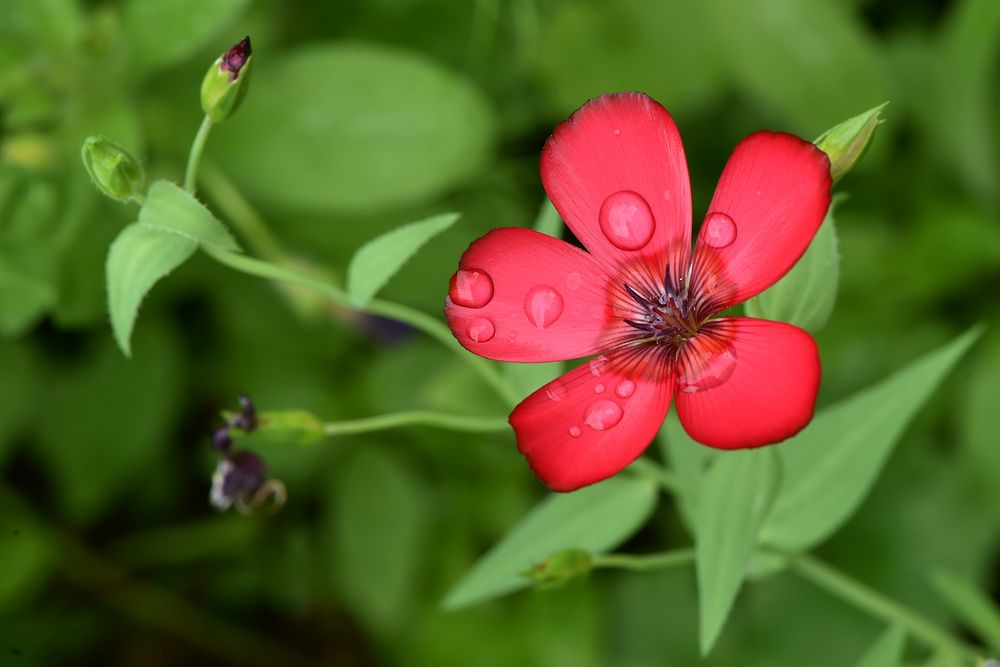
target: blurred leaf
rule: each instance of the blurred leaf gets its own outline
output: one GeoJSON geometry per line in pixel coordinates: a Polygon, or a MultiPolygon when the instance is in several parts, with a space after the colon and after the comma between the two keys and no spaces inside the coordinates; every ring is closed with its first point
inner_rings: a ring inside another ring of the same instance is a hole
{"type": "Polygon", "coordinates": [[[700,618],[700,649],[704,656],[710,651],[723,627],[741,585],[761,527],[773,501],[779,477],[775,452],[766,448],[727,452],[718,456],[706,475],[699,493],[696,532],[696,547],[700,618]]]}
{"type": "Polygon", "coordinates": [[[932,578],[933,584],[938,593],[961,621],[990,647],[994,653],[1000,653],[1000,611],[990,596],[983,592],[966,580],[946,571],[938,571],[932,578]]]}
{"type": "Polygon", "coordinates": [[[396,457],[388,455],[369,441],[340,467],[333,487],[327,525],[332,561],[330,568],[331,577],[347,601],[364,619],[378,630],[385,631],[396,627],[412,604],[418,583],[429,515],[428,492],[422,480],[396,457]]]}
{"type": "Polygon", "coordinates": [[[692,535],[696,532],[699,502],[698,498],[709,463],[721,455],[719,451],[703,445],[695,441],[687,434],[676,415],[676,411],[671,411],[668,415],[658,437],[664,460],[669,461],[678,481],[679,491],[676,500],[681,516],[692,535]]]}
{"type": "Polygon", "coordinates": [[[502,538],[448,593],[443,603],[444,609],[453,610],[471,605],[527,587],[530,582],[521,574],[556,552],[576,548],[595,554],[602,553],[620,544],[645,523],[655,506],[656,488],[651,480],[620,476],[572,493],[552,495],[536,507],[502,538]]]}
{"type": "Polygon", "coordinates": [[[112,328],[118,345],[126,356],[131,356],[131,336],[141,302],[153,285],[187,260],[198,247],[198,242],[174,232],[152,226],[135,223],[124,228],[110,247],[106,266],[108,301],[112,328]]]}
{"type": "Polygon", "coordinates": [[[202,518],[182,524],[158,527],[127,535],[110,545],[106,550],[119,562],[125,563],[131,568],[145,568],[196,564],[214,559],[227,560],[236,555],[243,554],[253,549],[263,527],[260,521],[236,514],[229,514],[202,518]]]}
{"type": "Polygon", "coordinates": [[[208,149],[247,191],[268,202],[298,210],[374,212],[428,199],[469,178],[483,164],[492,143],[492,120],[487,101],[466,81],[419,55],[376,45],[350,44],[326,45],[298,49],[275,60],[259,60],[252,91],[235,120],[218,129],[208,149]]]}
{"type": "Polygon", "coordinates": [[[788,273],[769,289],[746,302],[744,308],[748,316],[790,323],[815,333],[826,324],[832,312],[836,299],[839,276],[839,255],[833,211],[839,199],[835,197],[816,235],[803,255],[788,273]]]}
{"type": "Polygon", "coordinates": [[[37,523],[4,500],[0,504],[0,552],[4,566],[0,570],[0,613],[28,609],[47,579],[58,558],[57,546],[37,523]]]}
{"type": "Polygon", "coordinates": [[[5,262],[0,265],[0,336],[15,336],[21,334],[35,324],[55,302],[56,296],[54,287],[47,282],[26,272],[20,271],[5,262]]]}
{"type": "Polygon", "coordinates": [[[901,627],[895,626],[886,630],[860,659],[855,667],[899,667],[902,662],[906,636],[904,631],[901,627]]]}
{"type": "MultiPolygon", "coordinates": [[[[242,13],[250,0],[213,0],[209,3],[198,0],[125,0],[122,18],[123,24],[122,33],[128,41],[130,48],[129,64],[134,73],[146,74],[189,57],[215,39],[242,13]]],[[[217,50],[220,55],[230,47],[230,43],[219,43],[217,50]]],[[[192,100],[197,100],[197,88],[192,88],[192,100]]],[[[209,67],[210,61],[205,63],[205,67],[209,67]]]]}
{"type": "Polygon", "coordinates": [[[783,469],[783,487],[761,533],[761,542],[789,550],[807,549],[821,542],[844,523],[861,503],[876,480],[889,454],[909,423],[951,369],[983,331],[980,327],[975,327],[945,346],[915,361],[878,384],[820,412],[802,432],[778,447],[783,469]]]}
{"type": "Polygon", "coordinates": [[[0,375],[0,453],[0,465],[13,444],[12,440],[31,428],[43,404],[41,399],[44,374],[38,363],[35,352],[28,341],[10,341],[0,340],[0,368],[4,369],[0,375]]]}
{"type": "Polygon", "coordinates": [[[535,231],[557,238],[561,238],[564,227],[564,224],[558,212],[549,199],[545,197],[536,217],[533,227],[535,231]]]}
{"type": "Polygon", "coordinates": [[[425,243],[454,224],[461,215],[457,213],[446,213],[397,228],[370,241],[357,250],[352,258],[347,271],[347,290],[352,304],[358,307],[366,305],[375,295],[396,273],[425,243]]]}
{"type": "Polygon", "coordinates": [[[151,185],[138,215],[139,223],[175,233],[204,245],[227,251],[239,251],[239,247],[221,222],[217,220],[211,212],[191,194],[175,184],[164,180],[158,180],[151,185]]]}

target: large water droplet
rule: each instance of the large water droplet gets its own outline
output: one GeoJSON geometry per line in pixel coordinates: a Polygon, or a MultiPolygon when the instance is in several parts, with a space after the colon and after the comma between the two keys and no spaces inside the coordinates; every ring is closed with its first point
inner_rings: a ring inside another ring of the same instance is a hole
{"type": "Polygon", "coordinates": [[[494,325],[489,319],[483,318],[475,318],[469,324],[467,330],[468,337],[475,342],[486,342],[493,338],[495,334],[495,329],[494,325]]]}
{"type": "Polygon", "coordinates": [[[685,355],[681,371],[678,376],[677,385],[680,391],[686,393],[693,393],[703,391],[717,387],[728,381],[733,374],[737,363],[736,356],[731,347],[725,346],[710,351],[705,349],[685,355]]]}
{"type": "Polygon", "coordinates": [[[617,387],[615,392],[618,397],[625,399],[631,397],[634,393],[636,388],[635,383],[629,380],[623,380],[617,387]]]}
{"type": "Polygon", "coordinates": [[[607,372],[607,357],[602,355],[597,357],[596,357],[589,361],[589,368],[592,375],[596,377],[599,377],[607,372]]]}
{"type": "Polygon", "coordinates": [[[453,303],[462,306],[472,308],[481,308],[488,304],[493,297],[494,289],[492,280],[488,274],[483,271],[474,269],[460,269],[451,278],[449,290],[449,295],[453,303]]]}
{"type": "Polygon", "coordinates": [[[630,191],[619,191],[609,196],[603,203],[599,213],[599,221],[602,232],[614,246],[624,250],[638,250],[647,244],[652,237],[655,226],[654,218],[648,203],[637,193],[630,191]]]}
{"type": "Polygon", "coordinates": [[[553,324],[563,312],[564,304],[563,298],[556,289],[548,285],[537,285],[527,292],[524,303],[524,311],[530,322],[540,329],[546,328],[553,324]]]}
{"type": "Polygon", "coordinates": [[[585,424],[595,430],[600,431],[606,430],[612,428],[620,422],[623,416],[623,411],[615,402],[605,399],[601,399],[596,401],[587,408],[584,419],[585,424]]]}
{"type": "Polygon", "coordinates": [[[603,394],[605,390],[605,386],[602,384],[597,384],[594,388],[594,392],[597,394],[603,394]]]}
{"type": "Polygon", "coordinates": [[[556,380],[548,385],[545,390],[548,398],[553,401],[559,402],[565,399],[569,393],[565,383],[561,380],[556,380]]]}
{"type": "Polygon", "coordinates": [[[573,426],[569,428],[569,435],[575,438],[576,437],[580,437],[581,433],[581,429],[577,426],[573,426]]]}
{"type": "Polygon", "coordinates": [[[575,290],[579,288],[582,283],[582,278],[580,274],[576,272],[572,272],[567,275],[566,280],[566,284],[567,288],[571,290],[575,290]]]}
{"type": "Polygon", "coordinates": [[[731,217],[724,213],[718,212],[708,213],[699,236],[705,244],[717,249],[726,248],[735,241],[737,234],[737,228],[735,223],[731,217]]]}

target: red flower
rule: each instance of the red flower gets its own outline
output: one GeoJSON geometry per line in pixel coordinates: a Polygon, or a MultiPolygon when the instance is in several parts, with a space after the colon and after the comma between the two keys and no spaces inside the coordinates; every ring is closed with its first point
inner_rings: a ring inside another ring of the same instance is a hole
{"type": "Polygon", "coordinates": [[[638,457],[656,435],[674,397],[681,422],[692,437],[707,446],[726,449],[756,447],[785,440],[811,421],[820,378],[820,361],[814,339],[805,331],[787,324],[751,318],[714,316],[768,288],[785,274],[805,251],[829,207],[831,186],[828,157],[814,145],[786,133],[758,132],[739,142],[726,165],[693,250],[691,246],[691,199],[685,156],[677,128],[666,110],[644,94],[622,93],[593,99],[555,129],[541,153],[541,178],[550,200],[589,253],[561,240],[522,228],[497,228],[471,244],[452,279],[445,309],[449,324],[460,344],[478,355],[504,361],[541,362],[599,355],[529,395],[509,416],[521,451],[542,481],[556,491],[569,491],[614,475],[638,457]]]}

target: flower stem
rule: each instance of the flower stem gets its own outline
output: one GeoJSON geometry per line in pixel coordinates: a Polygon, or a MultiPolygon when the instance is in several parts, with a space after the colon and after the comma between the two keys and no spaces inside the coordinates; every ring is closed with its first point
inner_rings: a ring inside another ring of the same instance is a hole
{"type": "Polygon", "coordinates": [[[928,618],[872,589],[855,579],[808,554],[781,554],[788,558],[791,569],[804,578],[842,600],[866,612],[891,624],[897,624],[905,628],[909,634],[940,653],[978,662],[979,658],[976,651],[958,640],[928,618]]]}
{"type": "Polygon", "coordinates": [[[325,423],[324,434],[328,436],[337,436],[364,433],[413,425],[433,426],[454,431],[487,433],[508,431],[509,426],[505,418],[459,415],[430,411],[420,411],[416,410],[392,413],[361,419],[325,423]]]}
{"type": "Polygon", "coordinates": [[[595,556],[592,565],[593,569],[604,568],[614,568],[635,571],[646,571],[669,568],[694,563],[695,555],[691,548],[658,553],[641,555],[627,554],[608,554],[595,556]]]}
{"type": "Polygon", "coordinates": [[[203,166],[201,180],[214,202],[222,209],[226,218],[239,233],[253,252],[264,259],[272,262],[281,263],[291,256],[285,249],[280,241],[271,231],[265,221],[242,195],[236,187],[213,162],[207,161],[203,166]]]}
{"type": "Polygon", "coordinates": [[[213,122],[207,114],[203,119],[194,139],[190,150],[185,174],[184,189],[188,192],[193,194],[196,190],[198,170],[204,148],[209,134],[213,126],[213,122]]]}

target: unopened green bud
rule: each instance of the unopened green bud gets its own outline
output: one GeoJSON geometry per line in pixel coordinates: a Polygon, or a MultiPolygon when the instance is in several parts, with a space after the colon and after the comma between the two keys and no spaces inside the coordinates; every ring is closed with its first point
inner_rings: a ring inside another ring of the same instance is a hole
{"type": "Polygon", "coordinates": [[[201,88],[201,103],[205,114],[215,122],[224,121],[234,113],[244,99],[249,83],[252,61],[250,37],[246,37],[218,58],[209,68],[203,80],[201,88]]]}
{"type": "MultiPolygon", "coordinates": [[[[254,442],[263,442],[281,445],[311,445],[325,438],[324,424],[316,415],[304,410],[283,410],[281,411],[267,411],[256,414],[252,438],[254,442]]],[[[224,413],[230,423],[239,417],[240,413],[224,413]]]]}
{"type": "Polygon", "coordinates": [[[550,555],[546,560],[521,574],[534,582],[538,586],[544,588],[553,587],[565,584],[577,578],[587,576],[593,568],[593,558],[588,552],[580,549],[570,549],[550,555]]]}
{"type": "Polygon", "coordinates": [[[89,137],[84,141],[81,151],[82,161],[93,182],[102,193],[109,197],[126,203],[139,193],[144,181],[144,174],[141,166],[124,148],[107,138],[95,135],[89,137]]]}
{"type": "Polygon", "coordinates": [[[860,159],[872,140],[876,127],[884,121],[879,118],[888,101],[874,108],[839,124],[822,134],[814,143],[828,155],[831,165],[831,177],[835,181],[851,170],[860,159]]]}

